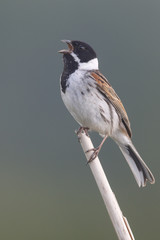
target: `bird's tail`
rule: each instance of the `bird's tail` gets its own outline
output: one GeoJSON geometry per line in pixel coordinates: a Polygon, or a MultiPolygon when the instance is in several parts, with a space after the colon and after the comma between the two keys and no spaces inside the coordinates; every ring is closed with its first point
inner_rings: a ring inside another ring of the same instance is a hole
{"type": "Polygon", "coordinates": [[[126,145],[118,144],[120,149],[122,152],[127,162],[128,163],[131,170],[140,188],[142,186],[143,188],[146,184],[146,181],[149,181],[152,185],[155,181],[154,177],[153,175],[145,163],[140,156],[131,141],[126,145]]]}

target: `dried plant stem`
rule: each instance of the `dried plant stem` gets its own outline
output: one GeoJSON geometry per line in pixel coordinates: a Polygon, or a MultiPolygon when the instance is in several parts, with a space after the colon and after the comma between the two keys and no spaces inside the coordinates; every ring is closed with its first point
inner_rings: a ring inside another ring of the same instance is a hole
{"type": "MultiPolygon", "coordinates": [[[[114,193],[113,193],[105,174],[102,167],[98,157],[96,157],[93,161],[89,163],[90,168],[92,172],[101,194],[110,217],[116,232],[119,240],[134,240],[134,237],[131,230],[126,218],[123,215],[116,199],[114,193]]],[[[86,153],[86,151],[93,148],[93,145],[89,136],[85,136],[87,135],[83,131],[78,134],[78,135],[81,145],[86,156],[86,157],[88,161],[92,153],[92,151],[86,153]]]]}

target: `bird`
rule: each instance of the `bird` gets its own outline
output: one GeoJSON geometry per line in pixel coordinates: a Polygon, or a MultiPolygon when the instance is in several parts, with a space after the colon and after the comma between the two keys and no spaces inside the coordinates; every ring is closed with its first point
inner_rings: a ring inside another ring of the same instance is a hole
{"type": "Polygon", "coordinates": [[[98,147],[93,149],[89,149],[88,151],[93,151],[89,161],[90,162],[94,160],[98,154],[107,137],[111,137],[119,147],[131,170],[139,187],[145,187],[148,180],[151,184],[155,183],[154,177],[150,170],[137,151],[133,144],[131,139],[132,135],[130,122],[125,109],[120,99],[105,76],[99,71],[98,60],[97,56],[93,48],[88,44],[84,42],[76,40],[62,40],[62,42],[67,44],[68,49],[59,50],[59,53],[63,54],[63,61],[64,67],[60,79],[60,90],[62,99],[66,107],[73,117],[78,123],[80,126],[78,133],[85,131],[86,135],[90,131],[94,131],[98,133],[104,138],[98,147]]]}

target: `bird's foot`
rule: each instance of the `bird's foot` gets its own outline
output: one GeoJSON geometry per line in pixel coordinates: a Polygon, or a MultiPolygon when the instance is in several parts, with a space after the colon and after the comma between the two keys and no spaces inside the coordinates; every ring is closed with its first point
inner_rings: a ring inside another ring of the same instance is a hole
{"type": "Polygon", "coordinates": [[[88,132],[89,128],[87,127],[81,127],[77,130],[79,131],[76,131],[77,136],[78,135],[83,132],[87,135],[85,136],[89,136],[88,132]]]}
{"type": "Polygon", "coordinates": [[[99,152],[101,148],[99,145],[97,148],[93,148],[86,151],[86,153],[91,152],[89,151],[93,151],[93,152],[90,157],[88,161],[87,160],[87,164],[91,162],[97,157],[99,152]]]}

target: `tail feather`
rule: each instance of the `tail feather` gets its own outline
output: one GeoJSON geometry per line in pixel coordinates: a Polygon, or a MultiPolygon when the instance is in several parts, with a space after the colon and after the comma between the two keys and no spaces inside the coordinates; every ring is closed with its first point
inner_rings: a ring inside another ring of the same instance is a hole
{"type": "Polygon", "coordinates": [[[142,187],[146,186],[146,181],[149,181],[152,185],[155,181],[154,177],[153,175],[145,163],[140,156],[135,148],[132,143],[130,143],[126,145],[119,145],[119,147],[123,154],[130,167],[137,182],[140,188],[141,185],[142,187]]]}

